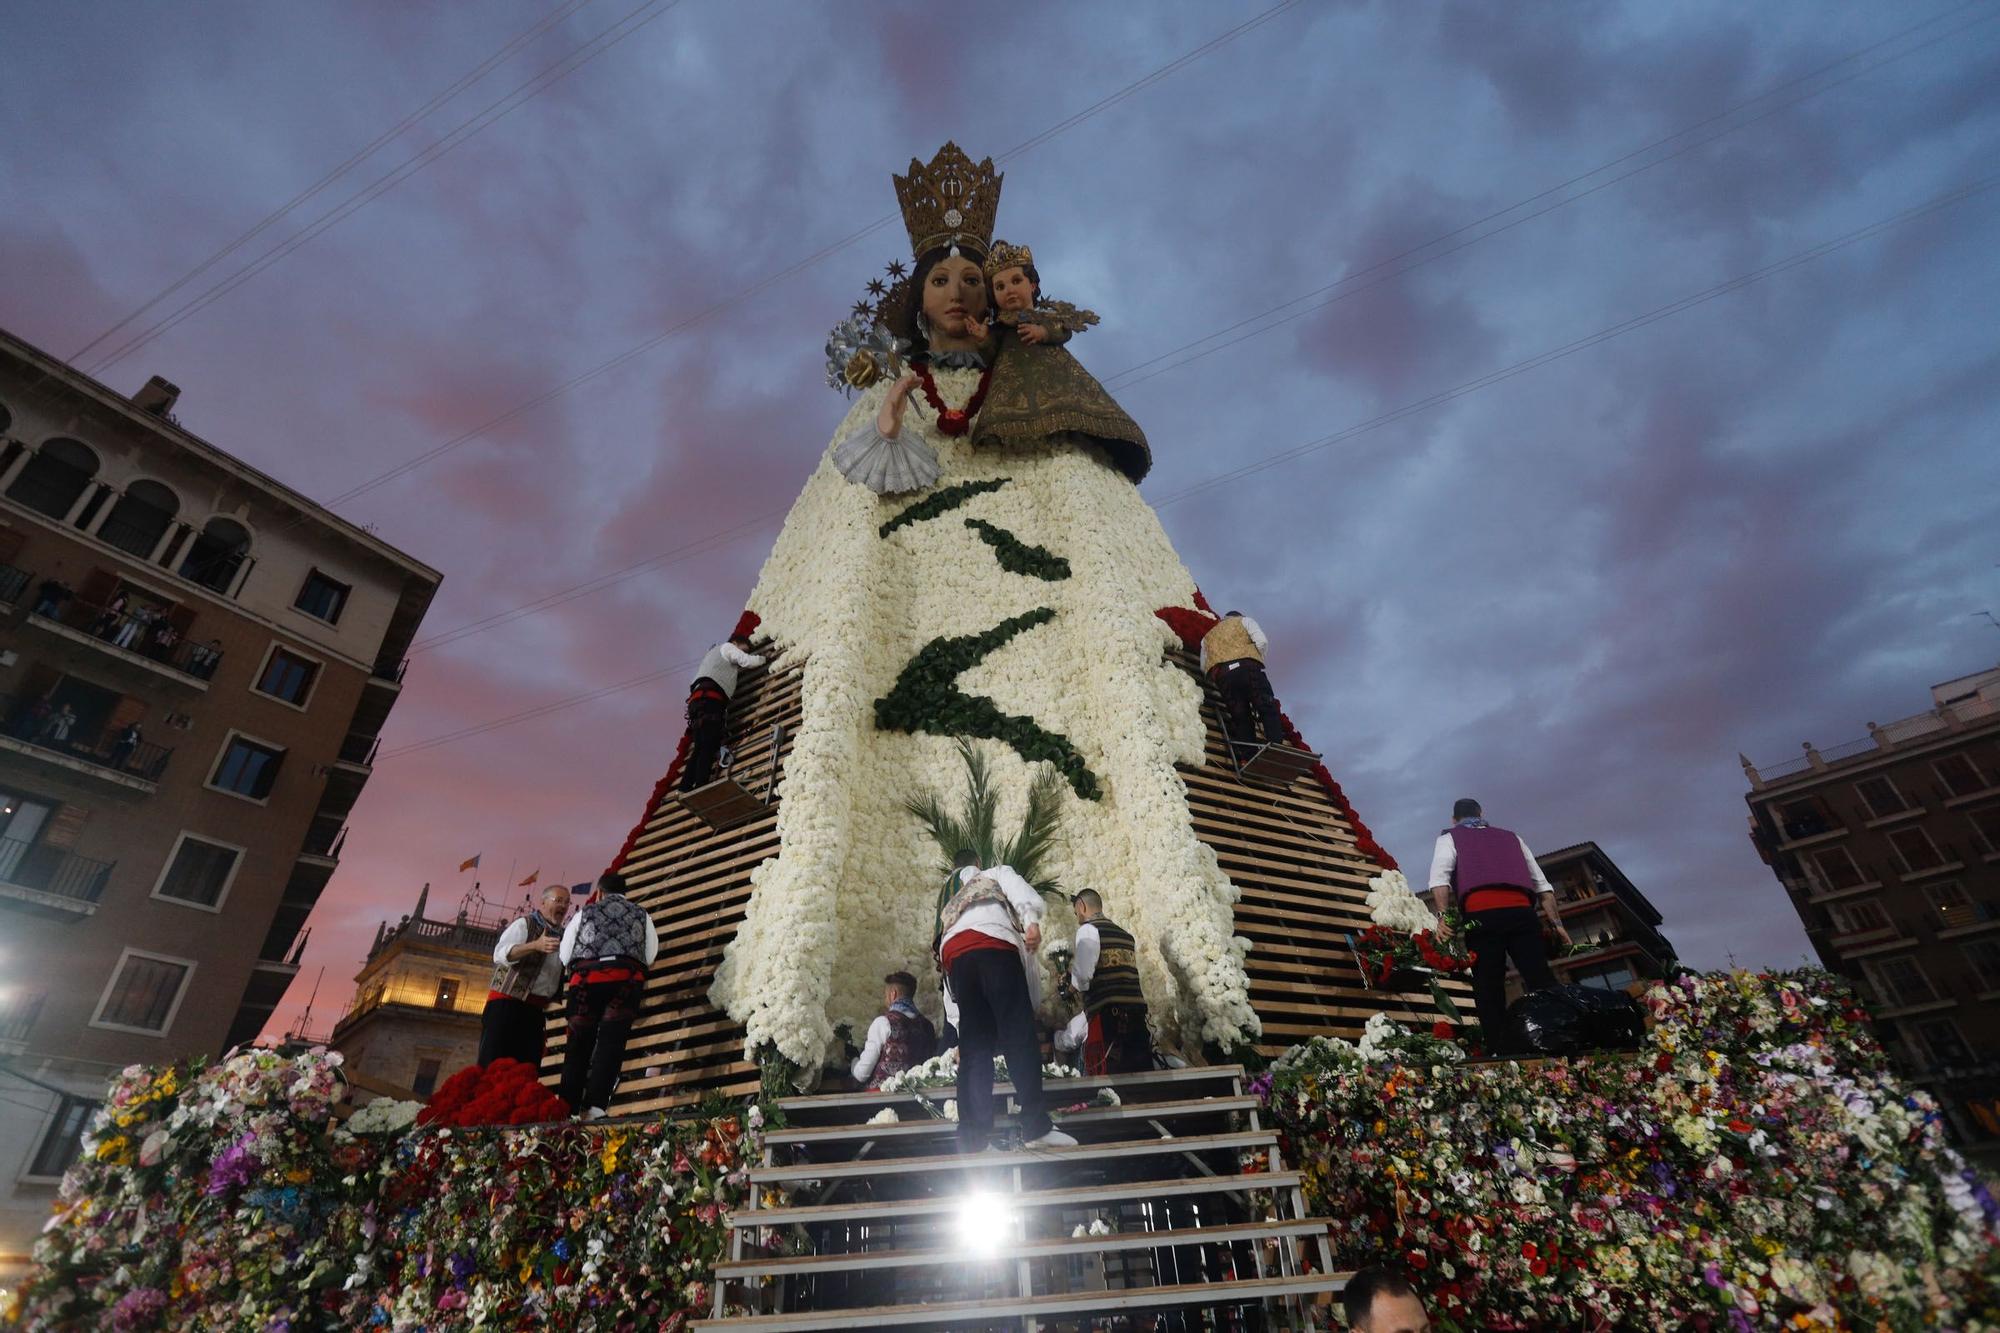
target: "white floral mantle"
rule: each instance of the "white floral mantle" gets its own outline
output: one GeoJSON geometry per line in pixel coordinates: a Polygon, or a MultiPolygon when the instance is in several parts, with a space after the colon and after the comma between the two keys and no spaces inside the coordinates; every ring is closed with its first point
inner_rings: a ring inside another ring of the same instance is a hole
{"type": "MultiPolygon", "coordinates": [[[[936,975],[928,960],[939,852],[900,803],[920,787],[956,791],[962,771],[950,738],[878,730],[873,708],[917,650],[941,635],[972,635],[1042,606],[1056,616],[1023,632],[960,677],[959,686],[1072,741],[1103,786],[1099,801],[1065,796],[1066,837],[1056,867],[1065,886],[1097,888],[1110,914],[1140,940],[1142,981],[1158,1028],[1171,1040],[1231,1042],[1257,1033],[1242,960],[1249,944],[1232,936],[1235,890],[1194,830],[1177,762],[1202,763],[1204,734],[1198,685],[1162,658],[1174,638],[1154,610],[1192,604],[1195,585],[1136,487],[1089,450],[981,450],[936,431],[931,408],[913,396],[904,424],[939,453],[941,486],[1005,476],[1009,483],[943,515],[879,535],[881,524],[924,496],[878,497],[821,461],[790,513],[748,605],[783,652],[774,669],[802,672],[803,717],[780,789],[778,854],[756,868],[745,921],[719,969],[711,996],[747,1029],[748,1050],[770,1045],[801,1065],[817,1069],[839,1022],[862,1026],[878,1007],[882,975],[904,968],[924,979],[920,1004],[937,1013],[936,975]],[[965,519],[982,519],[1068,560],[1072,575],[1056,582],[1004,571],[965,519]]],[[[1018,820],[1031,772],[1006,743],[979,739],[1004,793],[1001,822],[1018,820]]],[[[938,371],[944,401],[966,402],[977,381],[972,371],[938,371]]],[[[885,386],[861,395],[835,439],[877,411],[885,386]]],[[[1054,939],[1074,930],[1066,904],[1051,902],[1046,926],[1054,939]]]]}

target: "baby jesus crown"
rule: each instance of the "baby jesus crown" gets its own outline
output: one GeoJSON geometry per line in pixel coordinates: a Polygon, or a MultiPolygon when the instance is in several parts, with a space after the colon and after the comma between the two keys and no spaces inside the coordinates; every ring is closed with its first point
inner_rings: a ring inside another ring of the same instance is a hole
{"type": "Polygon", "coordinates": [[[936,247],[953,243],[984,256],[990,250],[1003,178],[989,157],[976,164],[954,143],[948,140],[927,166],[913,158],[907,176],[892,177],[915,258],[936,247]]]}
{"type": "Polygon", "coordinates": [[[995,244],[984,265],[984,270],[989,279],[1001,272],[1014,267],[1033,268],[1034,260],[1030,246],[1017,245],[1001,240],[995,244]]]}

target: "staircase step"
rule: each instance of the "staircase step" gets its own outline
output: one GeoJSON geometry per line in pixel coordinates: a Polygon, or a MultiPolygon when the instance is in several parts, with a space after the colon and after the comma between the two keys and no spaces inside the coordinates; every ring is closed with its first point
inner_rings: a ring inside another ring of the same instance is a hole
{"type": "Polygon", "coordinates": [[[962,1245],[925,1249],[858,1252],[721,1262],[714,1269],[717,1279],[780,1277],[819,1272],[856,1272],[879,1269],[969,1264],[1092,1253],[1321,1235],[1331,1223],[1326,1218],[1310,1218],[1293,1221],[1268,1221],[1144,1232],[1037,1239],[974,1249],[962,1245]]]}
{"type": "MultiPolygon", "coordinates": [[[[1244,1095],[1171,1101],[1129,1103],[1117,1106],[1093,1106],[1083,1111],[1057,1115],[1061,1127],[1260,1110],[1259,1098],[1244,1095]]],[[[922,1118],[882,1124],[834,1124],[766,1131],[765,1143],[775,1145],[919,1138],[955,1134],[955,1122],[923,1114],[922,1118]]],[[[999,1117],[996,1125],[1012,1125],[1013,1116],[999,1117]]]]}
{"type": "MultiPolygon", "coordinates": [[[[1292,1189],[1302,1186],[1302,1175],[1294,1170],[1135,1181],[1023,1191],[1006,1196],[1011,1207],[1018,1209],[1073,1206],[1218,1193],[1292,1189]]],[[[784,1226],[828,1222],[852,1222],[954,1213],[962,1204],[962,1196],[952,1195],[896,1201],[864,1201],[834,1204],[790,1205],[734,1211],[727,1216],[730,1227],[784,1226]]]]}
{"type": "Polygon", "coordinates": [[[690,1329],[739,1330],[743,1333],[784,1333],[798,1329],[875,1329],[1088,1314],[1102,1314],[1196,1306],[1219,1306],[1280,1298],[1337,1293],[1345,1284],[1349,1274],[1314,1274],[977,1301],[939,1302],[908,1306],[885,1306],[838,1310],[824,1309],[772,1315],[753,1315],[694,1321],[690,1329]]]}
{"type": "MultiPolygon", "coordinates": [[[[1152,1071],[1143,1073],[1043,1080],[1044,1095],[1052,1105],[1089,1100],[1101,1088],[1113,1088],[1126,1102],[1135,1099],[1127,1094],[1156,1087],[1169,1093],[1182,1092],[1187,1084],[1222,1083],[1243,1077],[1241,1065],[1216,1065],[1152,1071]]],[[[917,1102],[915,1093],[884,1093],[875,1090],[790,1096],[777,1101],[787,1115],[839,1113],[859,1113],[862,1121],[886,1105],[897,1107],[917,1102]]],[[[951,1086],[921,1090],[933,1101],[956,1096],[951,1086]]],[[[995,1086],[995,1097],[1014,1093],[1013,1084],[1000,1080],[995,1086]]]]}
{"type": "Polygon", "coordinates": [[[962,1171],[1014,1166],[1059,1165],[1074,1161],[1090,1162],[1116,1157],[1161,1155],[1276,1146],[1276,1132],[1260,1130],[1208,1135],[1125,1141],[1057,1148],[1026,1148],[1008,1151],[773,1166],[752,1168],[750,1178],[753,1184],[962,1171]]]}

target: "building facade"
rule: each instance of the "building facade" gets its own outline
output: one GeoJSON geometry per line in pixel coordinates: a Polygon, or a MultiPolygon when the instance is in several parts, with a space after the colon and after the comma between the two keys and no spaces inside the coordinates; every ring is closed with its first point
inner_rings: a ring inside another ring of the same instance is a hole
{"type": "Polygon", "coordinates": [[[1868,1000],[1882,1039],[1915,1080],[1939,1098],[1960,1140],[1987,1158],[2000,1157],[2000,667],[1933,687],[1931,709],[1886,725],[1868,724],[1868,737],[1823,751],[1808,743],[1797,760],[1760,768],[1745,760],[1752,841],[1784,887],[1824,965],[1850,977],[1868,1000]]]}
{"type": "Polygon", "coordinates": [[[1660,932],[1663,916],[1595,842],[1585,842],[1536,857],[1557,896],[1559,912],[1576,948],[1571,954],[1551,961],[1560,981],[1619,990],[1666,977],[1677,959],[1672,946],[1660,932]]]}
{"type": "Polygon", "coordinates": [[[356,982],[354,997],[333,1030],[330,1045],[342,1053],[347,1071],[419,1098],[427,1098],[441,1080],[476,1060],[482,1014],[493,967],[493,952],[509,919],[461,906],[455,916],[437,921],[426,916],[430,886],[426,884],[412,913],[393,926],[382,922],[356,982]]]}
{"type": "Polygon", "coordinates": [[[169,413],[179,391],[157,380],[129,399],[0,331],[0,912],[0,1075],[12,1091],[0,1106],[0,1273],[27,1248],[110,1074],[128,1064],[214,1054],[257,1037],[297,970],[305,920],[341,857],[347,815],[370,774],[379,731],[401,692],[402,661],[440,580],[437,573],[182,429],[169,413]]]}

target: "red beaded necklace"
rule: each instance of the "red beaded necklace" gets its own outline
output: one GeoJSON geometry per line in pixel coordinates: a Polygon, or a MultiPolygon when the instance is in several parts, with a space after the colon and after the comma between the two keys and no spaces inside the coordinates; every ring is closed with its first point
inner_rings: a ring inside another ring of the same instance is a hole
{"type": "Polygon", "coordinates": [[[938,429],[947,435],[957,437],[968,433],[971,419],[979,411],[988,390],[993,369],[990,365],[983,369],[976,389],[963,409],[949,409],[940,395],[927,362],[918,362],[915,367],[920,386],[927,401],[936,413],[938,429]]]}

